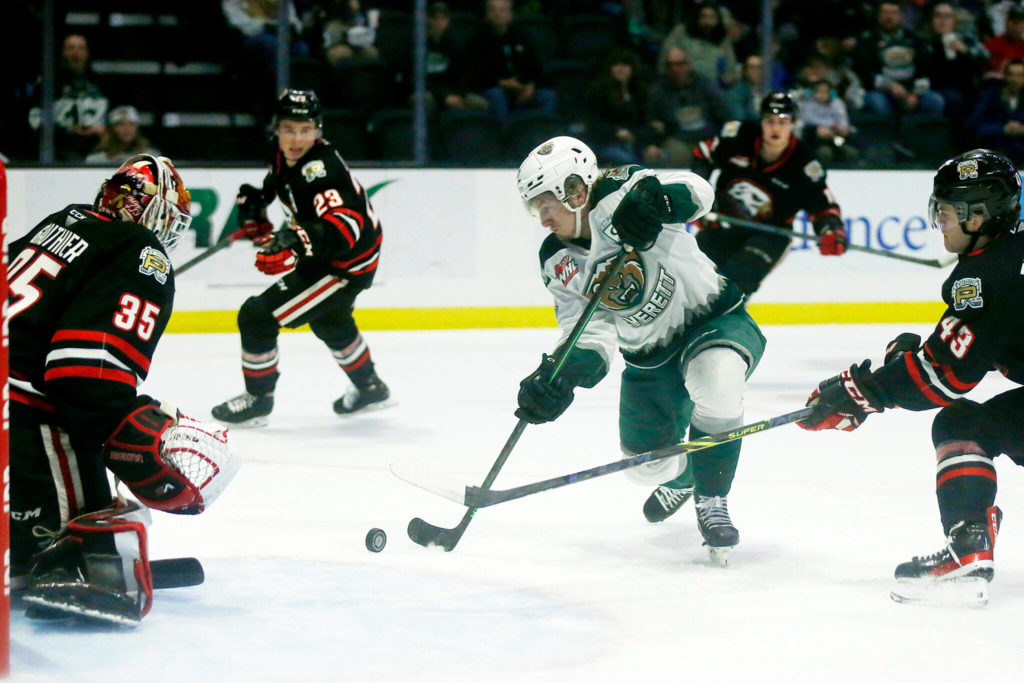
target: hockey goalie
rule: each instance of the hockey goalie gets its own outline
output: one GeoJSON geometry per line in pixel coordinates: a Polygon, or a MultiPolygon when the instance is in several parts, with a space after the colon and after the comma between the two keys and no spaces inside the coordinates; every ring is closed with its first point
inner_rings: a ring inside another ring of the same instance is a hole
{"type": "Polygon", "coordinates": [[[149,373],[152,356],[169,319],[174,297],[174,279],[168,255],[190,223],[190,196],[177,171],[167,158],[141,154],[127,160],[100,188],[93,204],[73,204],[47,217],[10,245],[8,319],[10,334],[11,476],[11,585],[22,589],[28,617],[47,619],[70,617],[136,626],[152,606],[153,582],[147,550],[149,508],[180,514],[198,514],[208,507],[229,483],[240,465],[223,427],[196,421],[136,390],[149,373]],[[136,500],[127,500],[109,483],[108,472],[128,488],[136,500]]]}

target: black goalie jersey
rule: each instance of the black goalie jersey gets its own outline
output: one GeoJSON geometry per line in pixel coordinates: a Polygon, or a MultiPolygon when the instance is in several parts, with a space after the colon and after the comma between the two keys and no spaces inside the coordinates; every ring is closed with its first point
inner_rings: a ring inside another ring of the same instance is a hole
{"type": "Polygon", "coordinates": [[[942,297],[947,309],[919,352],[905,354],[879,371],[878,376],[892,401],[898,406],[914,410],[921,410],[949,405],[954,400],[974,388],[989,371],[999,371],[1018,384],[1024,384],[1024,318],[1021,314],[1021,302],[1024,298],[1024,230],[1019,223],[1012,232],[1002,234],[982,249],[962,256],[943,286],[942,297]]]}
{"type": "Polygon", "coordinates": [[[151,357],[171,315],[175,287],[169,260],[155,234],[140,225],[113,220],[94,213],[89,205],[72,205],[44,219],[26,235],[10,244],[8,316],[10,335],[10,400],[47,414],[72,435],[98,447],[135,405],[138,384],[148,375],[151,357]]]}
{"type": "Polygon", "coordinates": [[[819,225],[826,216],[840,217],[840,209],[826,183],[826,172],[822,165],[794,136],[790,137],[789,145],[778,160],[766,165],[760,158],[761,126],[759,122],[732,121],[725,124],[718,136],[700,143],[695,149],[694,171],[706,178],[710,176],[712,167],[720,168],[720,174],[716,182],[716,210],[726,215],[789,228],[798,211],[805,210],[816,231],[820,233],[819,225]]]}
{"type": "Polygon", "coordinates": [[[321,139],[293,167],[287,166],[282,152],[277,150],[263,185],[264,200],[269,203],[276,196],[282,203],[290,217],[309,234],[313,248],[313,257],[300,259],[298,268],[325,268],[362,288],[369,288],[378,265],[382,236],[380,224],[364,189],[355,178],[334,146],[321,139]]]}

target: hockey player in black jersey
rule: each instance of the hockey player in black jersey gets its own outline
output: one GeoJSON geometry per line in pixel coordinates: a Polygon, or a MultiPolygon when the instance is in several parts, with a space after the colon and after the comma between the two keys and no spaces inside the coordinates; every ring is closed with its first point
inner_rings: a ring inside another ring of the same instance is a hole
{"type": "Polygon", "coordinates": [[[152,603],[152,583],[146,544],[147,507],[186,515],[202,512],[230,480],[238,466],[222,426],[200,423],[145,395],[137,395],[137,386],[148,374],[153,353],[171,315],[175,283],[168,255],[191,220],[189,194],[169,159],[140,154],[127,160],[102,186],[93,204],[74,204],[51,215],[10,245],[8,316],[10,335],[11,503],[11,572],[15,588],[24,587],[29,617],[51,618],[72,615],[131,625],[139,622],[152,603]],[[146,507],[112,494],[106,477],[110,469],[146,507]]]}
{"type": "Polygon", "coordinates": [[[285,90],[279,99],[273,121],[277,144],[261,189],[243,184],[238,195],[240,227],[261,246],[255,266],[266,275],[286,275],[259,295],[246,300],[238,313],[245,392],[211,409],[217,420],[241,427],[264,426],[273,408],[279,354],[277,340],[281,327],[294,328],[308,323],[316,336],[324,342],[352,385],[333,405],[334,413],[345,415],[388,405],[389,389],[377,375],[368,347],[352,318],[356,297],[371,285],[378,265],[382,235],[380,223],[366,194],[335,147],[321,138],[322,124],[319,101],[313,91],[285,90]],[[266,206],[276,198],[280,200],[291,225],[274,233],[266,217],[266,206]]]}
{"type": "MultiPolygon", "coordinates": [[[[760,122],[727,121],[718,137],[699,143],[694,150],[693,171],[708,180],[715,168],[721,169],[716,184],[716,213],[791,230],[795,215],[802,209],[806,211],[816,233],[822,237],[819,248],[822,255],[843,255],[848,242],[839,207],[826,183],[826,171],[822,165],[793,133],[797,105],[787,93],[775,91],[762,100],[760,122]]],[[[719,271],[735,282],[748,296],[757,290],[766,276],[788,252],[791,238],[735,226],[724,230],[718,222],[703,219],[697,238],[698,245],[715,263],[719,271]]]]}
{"type": "Polygon", "coordinates": [[[820,409],[800,425],[807,429],[855,429],[870,414],[897,407],[920,411],[940,407],[932,425],[932,439],[937,459],[936,492],[943,530],[947,537],[945,547],[931,555],[915,558],[896,567],[897,588],[893,595],[898,599],[935,580],[972,578],[981,583],[993,578],[993,550],[1001,514],[995,506],[996,478],[993,459],[1002,453],[1024,466],[1024,387],[1009,390],[981,403],[960,397],[975,387],[989,371],[997,370],[1015,383],[1024,384],[1024,318],[1019,311],[1024,296],[1024,231],[1020,222],[1021,179],[1009,159],[991,150],[976,149],[946,161],[936,173],[929,209],[930,223],[941,231],[946,250],[959,255],[958,263],[943,284],[941,295],[947,309],[923,346],[918,335],[902,334],[887,349],[883,366],[873,370],[867,360],[820,384],[807,403],[820,409]]]}

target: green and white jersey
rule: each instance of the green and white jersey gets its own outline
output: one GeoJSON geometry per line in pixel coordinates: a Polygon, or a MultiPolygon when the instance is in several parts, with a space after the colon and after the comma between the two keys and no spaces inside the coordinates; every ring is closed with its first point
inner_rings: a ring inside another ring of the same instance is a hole
{"type": "Polygon", "coordinates": [[[555,300],[557,322],[562,330],[561,345],[588,303],[586,296],[622,247],[611,218],[625,194],[644,176],[656,175],[672,205],[673,222],[665,224],[654,246],[647,251],[630,253],[577,344],[579,348],[598,351],[607,365],[617,346],[629,360],[655,353],[694,326],[742,306],[742,292],[717,272],[712,261],[699,250],[695,237],[686,231],[686,223],[701,217],[711,209],[715,197],[710,183],[694,173],[679,171],[656,171],[633,165],[608,170],[593,187],[589,216],[591,239],[589,244],[584,240],[565,241],[551,234],[541,246],[540,258],[544,282],[555,300]]]}

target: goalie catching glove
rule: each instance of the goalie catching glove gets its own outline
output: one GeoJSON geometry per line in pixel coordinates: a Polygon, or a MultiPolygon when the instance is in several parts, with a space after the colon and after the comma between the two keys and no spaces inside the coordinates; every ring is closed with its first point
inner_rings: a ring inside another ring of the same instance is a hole
{"type": "Polygon", "coordinates": [[[625,195],[613,213],[612,222],[622,242],[640,251],[648,250],[653,246],[665,223],[672,219],[672,208],[670,200],[663,190],[661,183],[656,176],[646,176],[638,181],[625,195]]]}
{"type": "Polygon", "coordinates": [[[882,411],[887,407],[894,407],[885,398],[882,388],[873,377],[870,367],[872,361],[866,360],[859,365],[855,364],[838,375],[821,382],[808,399],[806,405],[815,409],[811,416],[797,423],[803,429],[814,431],[828,429],[852,431],[861,425],[869,414],[882,411]]]}
{"type": "Polygon", "coordinates": [[[221,493],[238,471],[241,461],[228,443],[227,428],[196,420],[179,414],[173,418],[149,397],[140,397],[141,404],[125,418],[104,444],[103,453],[106,465],[145,506],[177,514],[198,514],[204,511],[221,493]]]}
{"type": "Polygon", "coordinates": [[[293,269],[296,265],[300,257],[311,257],[313,253],[312,242],[307,231],[298,225],[293,225],[265,237],[257,243],[261,248],[256,257],[256,268],[267,275],[277,275],[285,273],[293,269]]]}
{"type": "Polygon", "coordinates": [[[238,230],[237,234],[255,242],[273,232],[273,225],[269,222],[266,211],[266,206],[261,190],[249,184],[243,184],[240,188],[236,199],[238,230]]]}

